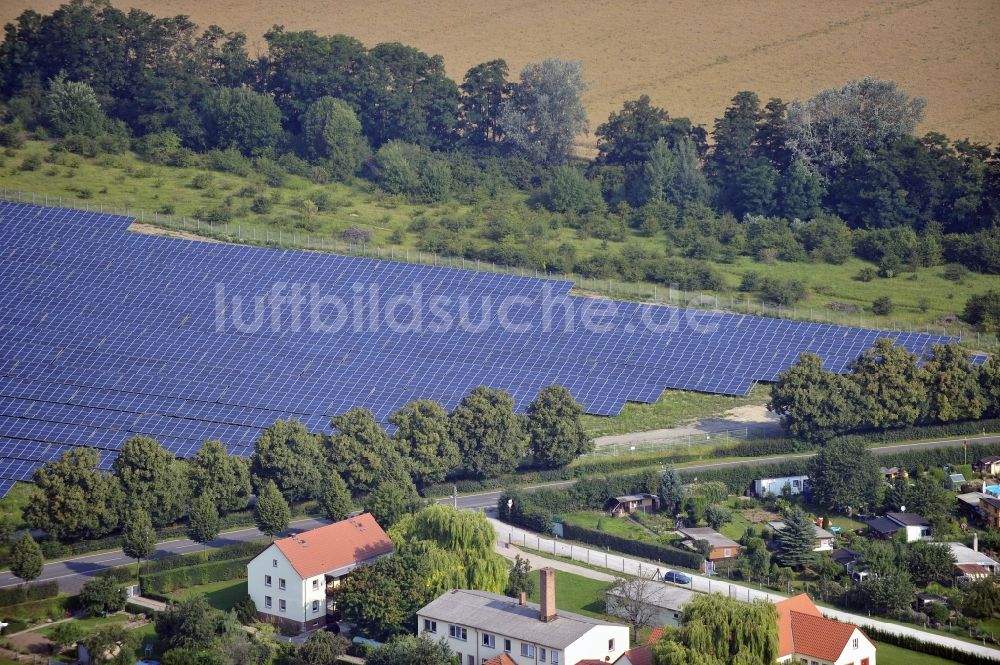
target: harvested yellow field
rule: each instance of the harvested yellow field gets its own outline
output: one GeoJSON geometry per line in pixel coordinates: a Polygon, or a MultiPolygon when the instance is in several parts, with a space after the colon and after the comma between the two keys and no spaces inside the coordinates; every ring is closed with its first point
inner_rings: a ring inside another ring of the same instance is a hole
{"type": "MultiPolygon", "coordinates": [[[[994,142],[1000,141],[1000,3],[995,0],[839,0],[835,2],[768,0],[749,2],[698,0],[634,0],[611,2],[588,0],[352,0],[276,0],[272,2],[228,0],[115,0],[123,8],[134,6],[158,14],[188,14],[200,24],[214,23],[249,35],[252,49],[263,49],[262,33],[277,23],[288,29],[350,34],[369,44],[396,40],[444,56],[450,75],[459,79],[469,66],[503,56],[515,73],[527,62],[552,57],[583,60],[590,86],[585,98],[593,129],[625,100],[645,93],[675,116],[687,116],[709,126],[738,90],[752,89],[764,99],[775,95],[788,100],[867,75],[897,80],[909,93],[926,97],[929,105],[922,130],[994,142]]],[[[10,20],[26,7],[47,13],[61,3],[57,0],[0,2],[0,20],[10,20]]]]}

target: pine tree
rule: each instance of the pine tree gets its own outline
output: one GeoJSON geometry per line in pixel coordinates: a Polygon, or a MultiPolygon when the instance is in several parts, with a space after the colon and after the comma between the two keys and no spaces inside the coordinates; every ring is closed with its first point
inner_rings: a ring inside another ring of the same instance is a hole
{"type": "Polygon", "coordinates": [[[140,506],[134,505],[127,511],[122,531],[122,551],[131,558],[136,559],[138,565],[142,559],[150,557],[155,550],[156,536],[149,513],[140,506]]]}
{"type": "Polygon", "coordinates": [[[288,527],[291,517],[289,506],[273,481],[268,480],[263,485],[258,494],[254,510],[255,522],[259,530],[273,540],[276,535],[288,527]]]}
{"type": "Polygon", "coordinates": [[[810,519],[800,507],[794,507],[786,516],[784,521],[785,527],[775,533],[775,541],[778,549],[776,557],[779,564],[783,566],[799,568],[813,561],[816,535],[814,525],[810,519]]]}
{"type": "Polygon", "coordinates": [[[664,472],[660,478],[658,492],[661,510],[667,511],[671,515],[675,515],[679,510],[685,495],[685,489],[679,473],[674,467],[668,467],[664,472]]]}
{"type": "Polygon", "coordinates": [[[215,504],[209,496],[203,495],[193,499],[189,512],[187,534],[190,539],[201,544],[207,544],[218,536],[220,528],[220,522],[218,512],[215,504]]]}
{"type": "Polygon", "coordinates": [[[44,565],[44,558],[40,547],[29,533],[25,532],[15,543],[12,549],[9,565],[12,573],[19,578],[26,582],[30,582],[36,579],[41,575],[44,565]]]}

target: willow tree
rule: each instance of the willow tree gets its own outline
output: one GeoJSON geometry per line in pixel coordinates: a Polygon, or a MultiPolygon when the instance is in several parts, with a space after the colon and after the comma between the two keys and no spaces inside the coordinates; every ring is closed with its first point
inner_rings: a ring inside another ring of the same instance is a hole
{"type": "Polygon", "coordinates": [[[717,664],[752,665],[775,662],[778,656],[777,613],[773,604],[762,600],[746,603],[717,594],[698,595],[685,608],[680,628],[671,640],[658,643],[653,647],[656,665],[713,665],[717,664]]]}

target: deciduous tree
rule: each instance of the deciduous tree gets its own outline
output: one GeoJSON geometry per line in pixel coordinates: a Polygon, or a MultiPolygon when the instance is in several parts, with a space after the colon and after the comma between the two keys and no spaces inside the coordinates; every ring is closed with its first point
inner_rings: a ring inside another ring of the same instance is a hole
{"type": "Polygon", "coordinates": [[[255,523],[258,529],[273,540],[274,536],[281,532],[288,527],[291,517],[289,506],[273,481],[267,480],[258,493],[254,509],[254,515],[255,523]]]}
{"type": "Polygon", "coordinates": [[[564,386],[552,385],[541,390],[527,408],[526,428],[530,442],[530,447],[534,460],[543,467],[552,468],[564,466],[580,455],[593,449],[592,442],[585,432],[582,423],[583,407],[564,386]]]}
{"type": "Polygon", "coordinates": [[[85,583],[80,592],[79,597],[81,607],[92,614],[103,616],[124,609],[127,601],[127,594],[120,582],[108,575],[101,575],[85,583]]]}
{"type": "Polygon", "coordinates": [[[513,471],[525,456],[528,441],[522,429],[520,421],[513,411],[514,401],[508,393],[481,386],[475,389],[460,402],[451,415],[450,422],[452,436],[461,454],[463,465],[471,475],[481,478],[494,478],[513,471]]]}
{"type": "Polygon", "coordinates": [[[448,414],[440,404],[431,400],[417,400],[409,403],[391,415],[389,421],[397,428],[393,435],[393,439],[408,465],[414,481],[419,486],[443,481],[449,472],[457,468],[461,460],[457,445],[452,439],[448,423],[448,414]]]}
{"type": "Polygon", "coordinates": [[[863,443],[855,441],[834,441],[826,445],[818,454],[811,465],[810,484],[812,494],[817,503],[825,508],[840,510],[874,506],[881,480],[877,462],[863,443]]]}
{"type": "Polygon", "coordinates": [[[246,459],[229,454],[219,440],[207,440],[188,465],[188,477],[190,488],[190,496],[196,497],[205,495],[211,498],[221,515],[222,514],[244,509],[248,504],[251,493],[250,475],[246,459]]]}
{"type": "Polygon", "coordinates": [[[322,480],[322,471],[325,465],[323,451],[315,436],[309,433],[303,424],[297,421],[279,420],[262,432],[255,444],[255,448],[250,460],[250,471],[254,487],[259,492],[261,486],[269,480],[274,482],[279,490],[289,502],[297,502],[318,496],[322,480]]]}
{"type": "Polygon", "coordinates": [[[672,638],[656,642],[652,648],[657,665],[755,665],[774,662],[778,656],[777,614],[773,604],[768,601],[757,601],[746,603],[717,594],[697,595],[685,607],[679,630],[672,638]]]}
{"type": "Polygon", "coordinates": [[[969,354],[955,343],[934,345],[925,359],[923,367],[929,398],[927,417],[933,421],[946,422],[961,420],[973,420],[979,418],[986,409],[986,400],[983,396],[979,382],[978,370],[971,364],[969,354]]]}
{"type": "Polygon", "coordinates": [[[176,461],[175,457],[152,438],[144,436],[136,436],[126,441],[112,466],[113,472],[118,479],[124,494],[128,499],[148,512],[154,526],[165,526],[178,520],[183,514],[186,506],[188,485],[184,477],[182,465],[176,461]]]}
{"type": "Polygon", "coordinates": [[[922,368],[918,366],[916,357],[902,346],[897,346],[891,339],[881,338],[852,363],[850,377],[860,388],[864,420],[877,429],[909,426],[915,423],[925,412],[928,395],[922,368]]]}
{"type": "Polygon", "coordinates": [[[419,636],[405,635],[397,636],[384,645],[371,650],[367,655],[367,665],[449,665],[454,662],[454,655],[450,648],[443,639],[435,641],[425,633],[419,636]]]}
{"type": "Polygon", "coordinates": [[[522,593],[529,595],[535,590],[535,579],[531,572],[531,565],[527,558],[523,558],[518,554],[515,559],[511,564],[508,574],[508,579],[505,594],[510,597],[517,597],[522,593]]]}
{"type": "Polygon", "coordinates": [[[306,111],[301,121],[304,142],[309,156],[322,161],[332,176],[337,180],[346,181],[356,173],[370,153],[370,149],[363,133],[361,124],[352,108],[345,101],[328,96],[324,96],[312,103],[306,111]]]}
{"type": "Polygon", "coordinates": [[[195,497],[191,504],[188,517],[187,536],[196,543],[206,544],[218,537],[220,529],[220,522],[219,515],[214,502],[206,495],[195,497]]]}
{"type": "Polygon", "coordinates": [[[371,491],[380,475],[388,468],[403,465],[398,449],[367,409],[355,408],[332,418],[331,423],[338,433],[325,438],[327,453],[330,465],[338,471],[350,490],[355,493],[371,491]]]}
{"type": "Polygon", "coordinates": [[[11,551],[9,565],[12,573],[25,582],[31,582],[40,576],[44,567],[44,558],[40,547],[29,532],[25,532],[14,544],[11,551]]]}
{"type": "Polygon", "coordinates": [[[150,557],[155,552],[156,542],[156,534],[149,513],[140,506],[134,505],[125,512],[121,537],[123,554],[137,561],[137,566],[141,565],[142,560],[150,557]]]}
{"type": "Polygon", "coordinates": [[[50,81],[47,92],[43,98],[42,105],[43,116],[46,124],[56,135],[63,136],[71,134],[94,137],[104,132],[107,125],[107,120],[95,93],[88,83],[80,81],[67,81],[63,73],[50,81]]]}
{"type": "Polygon", "coordinates": [[[680,510],[681,504],[685,496],[685,487],[678,471],[673,467],[668,465],[664,472],[660,477],[658,489],[658,494],[661,509],[668,512],[669,515],[674,515],[680,510]]]}
{"type": "Polygon", "coordinates": [[[319,500],[320,505],[327,518],[334,521],[339,521],[344,519],[355,510],[351,495],[344,481],[336,471],[331,470],[324,478],[319,500]]]}
{"type": "Polygon", "coordinates": [[[806,352],[802,354],[792,366],[780,373],[772,391],[768,409],[782,417],[782,425],[790,436],[810,441],[825,441],[836,435],[849,431],[861,422],[858,411],[859,389],[853,381],[840,375],[823,369],[822,360],[818,355],[806,352]]]}

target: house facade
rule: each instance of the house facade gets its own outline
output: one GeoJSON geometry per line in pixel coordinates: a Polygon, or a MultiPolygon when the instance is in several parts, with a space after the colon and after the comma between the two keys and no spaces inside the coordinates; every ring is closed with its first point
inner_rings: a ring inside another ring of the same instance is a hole
{"type": "Polygon", "coordinates": [[[558,610],[555,603],[555,569],[543,568],[539,570],[541,585],[541,604],[529,603],[524,598],[514,599],[500,594],[471,590],[449,590],[417,611],[418,634],[426,634],[435,639],[444,639],[463,665],[479,665],[485,661],[507,658],[517,665],[570,665],[589,660],[612,663],[629,649],[629,627],[558,610]]]}
{"type": "Polygon", "coordinates": [[[801,494],[806,490],[808,482],[808,475],[799,475],[797,476],[758,479],[754,481],[753,491],[756,496],[762,498],[770,495],[779,496],[787,490],[790,494],[795,495],[801,494]]]}
{"type": "Polygon", "coordinates": [[[344,576],[359,565],[371,562],[394,552],[392,542],[370,514],[364,514],[276,541],[247,564],[248,592],[256,607],[258,619],[298,632],[315,629],[326,625],[330,604],[328,600],[344,576]]]}
{"type": "Polygon", "coordinates": [[[902,512],[889,512],[883,517],[877,517],[866,522],[870,532],[877,537],[886,538],[894,538],[900,531],[904,533],[905,542],[909,543],[919,540],[927,540],[931,538],[929,521],[919,514],[902,512]]]}
{"type": "Polygon", "coordinates": [[[706,541],[711,545],[711,549],[705,558],[711,561],[715,561],[734,558],[738,557],[742,546],[738,543],[728,538],[711,528],[685,528],[678,528],[679,533],[685,537],[683,544],[691,549],[696,549],[695,542],[701,540],[706,541]]]}
{"type": "Polygon", "coordinates": [[[954,558],[954,575],[959,582],[967,582],[990,577],[1000,572],[1000,564],[985,554],[979,551],[978,544],[978,534],[974,534],[973,544],[972,548],[960,543],[952,542],[946,543],[954,558]]]}
{"type": "MultiPolygon", "coordinates": [[[[675,627],[679,626],[684,606],[695,596],[695,592],[672,585],[650,582],[649,591],[644,600],[644,605],[648,607],[650,617],[647,625],[654,627],[670,626],[675,627]]],[[[628,613],[624,606],[625,602],[623,598],[610,588],[606,593],[606,610],[609,615],[624,619],[628,619],[628,613]]]]}
{"type": "Polygon", "coordinates": [[[800,662],[809,665],[876,665],[876,646],[859,627],[824,617],[807,594],[801,594],[775,604],[778,612],[779,663],[800,662]]]}
{"type": "Polygon", "coordinates": [[[1000,456],[990,456],[981,458],[975,462],[972,466],[974,472],[985,474],[994,475],[1000,474],[1000,456]]]}
{"type": "Polygon", "coordinates": [[[612,507],[610,512],[614,516],[622,516],[631,514],[635,512],[652,512],[657,509],[659,501],[656,495],[649,493],[639,493],[641,494],[627,495],[616,497],[611,501],[612,507]]]}
{"type": "Polygon", "coordinates": [[[1000,527],[1000,498],[984,495],[979,502],[979,508],[983,516],[983,519],[987,526],[994,528],[1000,527]]]}

